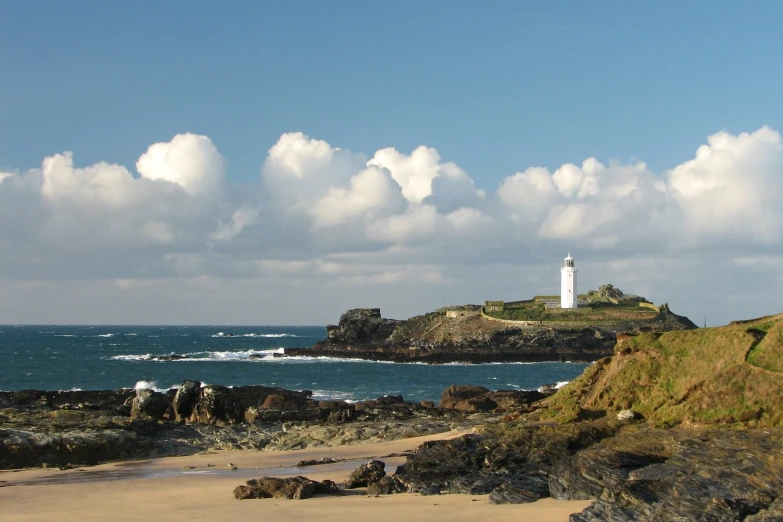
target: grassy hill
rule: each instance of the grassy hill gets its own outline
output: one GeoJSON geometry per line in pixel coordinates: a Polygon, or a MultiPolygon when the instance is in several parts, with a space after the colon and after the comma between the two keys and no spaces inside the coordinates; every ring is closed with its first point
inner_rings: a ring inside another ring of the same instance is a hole
{"type": "Polygon", "coordinates": [[[736,322],[724,327],[618,337],[614,357],[601,360],[589,367],[583,374],[545,402],[548,409],[542,411],[542,416],[570,420],[597,417],[624,409],[634,409],[654,423],[669,426],[684,423],[742,423],[752,426],[783,425],[783,314],[747,321],[736,322]]]}

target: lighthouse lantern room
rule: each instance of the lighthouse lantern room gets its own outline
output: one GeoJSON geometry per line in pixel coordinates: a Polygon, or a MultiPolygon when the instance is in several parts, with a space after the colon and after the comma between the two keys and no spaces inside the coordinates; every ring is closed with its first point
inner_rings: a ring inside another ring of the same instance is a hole
{"type": "Polygon", "coordinates": [[[577,300],[576,279],[577,275],[574,260],[569,252],[568,256],[563,261],[561,269],[561,308],[577,308],[578,305],[577,300]]]}

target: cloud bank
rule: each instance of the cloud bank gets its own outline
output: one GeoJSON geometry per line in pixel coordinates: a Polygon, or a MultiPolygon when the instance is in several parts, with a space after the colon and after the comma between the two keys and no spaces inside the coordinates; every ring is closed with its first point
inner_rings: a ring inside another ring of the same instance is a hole
{"type": "MultiPolygon", "coordinates": [[[[280,307],[256,305],[272,315],[251,322],[323,322],[336,320],[341,307],[388,304],[406,315],[452,300],[476,302],[486,298],[517,298],[557,288],[557,263],[569,249],[577,254],[585,283],[624,282],[624,289],[710,311],[705,291],[718,280],[739,303],[735,316],[744,315],[741,294],[756,285],[781,293],[783,260],[783,141],[778,131],[765,127],[746,134],[715,133],[696,149],[693,158],[662,172],[652,172],[644,162],[600,161],[593,157],[552,169],[534,165],[504,177],[496,187],[483,187],[453,161],[444,161],[436,149],[422,145],[408,153],[387,147],[369,155],[342,149],[299,132],[283,134],[270,149],[254,184],[238,187],[226,180],[227,161],[208,136],[180,134],[141,153],[134,170],[110,163],[79,166],[78,152],[64,151],[44,158],[38,170],[0,173],[0,289],[9,297],[0,308],[0,322],[61,322],[66,320],[123,322],[147,301],[159,302],[170,322],[209,322],[209,307],[195,307],[185,296],[222,303],[245,321],[257,316],[247,311],[259,302],[313,301],[304,320],[284,317],[280,307]],[[8,299],[35,302],[35,290],[80,287],[88,294],[80,315],[52,298],[50,316],[36,321],[32,305],[13,306],[8,299]],[[108,320],[90,305],[113,299],[122,299],[108,320]]],[[[757,309],[776,301],[756,295],[757,309]]]]}

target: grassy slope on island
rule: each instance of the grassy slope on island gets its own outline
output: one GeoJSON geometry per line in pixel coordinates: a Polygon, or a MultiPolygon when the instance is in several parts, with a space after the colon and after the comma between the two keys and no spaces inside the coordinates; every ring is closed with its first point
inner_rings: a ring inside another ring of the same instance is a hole
{"type": "Polygon", "coordinates": [[[722,327],[641,335],[620,339],[615,349],[615,356],[596,362],[579,377],[543,403],[548,408],[540,412],[543,416],[559,418],[564,421],[600,416],[624,409],[632,409],[641,413],[649,420],[660,425],[676,425],[684,422],[699,423],[744,423],[750,426],[770,426],[783,424],[783,407],[780,402],[783,391],[783,314],[747,321],[737,322],[722,327]]]}

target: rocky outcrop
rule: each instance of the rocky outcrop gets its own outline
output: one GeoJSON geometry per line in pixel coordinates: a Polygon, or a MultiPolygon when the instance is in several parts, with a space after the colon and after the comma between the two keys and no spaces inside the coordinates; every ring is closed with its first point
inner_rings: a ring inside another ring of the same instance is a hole
{"type": "Polygon", "coordinates": [[[362,465],[351,473],[344,484],[345,489],[351,489],[368,486],[370,483],[377,482],[381,479],[386,476],[385,467],[385,463],[378,460],[372,460],[362,465]]]}
{"type": "Polygon", "coordinates": [[[406,492],[407,488],[397,476],[385,476],[375,482],[368,484],[367,489],[367,496],[374,496],[387,495],[406,492]]]}
{"type": "Polygon", "coordinates": [[[494,503],[529,502],[549,495],[548,484],[550,473],[555,463],[572,455],[578,450],[592,445],[615,432],[615,428],[606,424],[559,426],[534,426],[516,422],[496,424],[486,427],[483,433],[468,435],[447,441],[426,442],[407,458],[406,463],[398,467],[394,476],[411,491],[423,494],[457,493],[474,494],[491,494],[494,503]]]}
{"type": "Polygon", "coordinates": [[[171,408],[173,419],[179,422],[225,425],[246,422],[292,420],[315,420],[318,416],[316,409],[316,402],[312,400],[310,391],[294,391],[262,386],[245,386],[232,388],[216,385],[202,386],[201,382],[188,380],[181,383],[171,401],[171,408]],[[283,415],[282,411],[297,411],[310,409],[310,415],[283,415]]]}
{"type": "Polygon", "coordinates": [[[376,345],[385,341],[395,331],[398,321],[381,317],[380,308],[356,309],[349,310],[342,315],[338,324],[327,326],[327,343],[332,344],[345,345],[348,349],[376,345]]]}
{"type": "Polygon", "coordinates": [[[183,422],[191,418],[196,407],[201,387],[201,383],[197,381],[185,380],[178,388],[172,403],[172,408],[175,415],[175,420],[179,422],[183,422]]]}
{"type": "Polygon", "coordinates": [[[581,489],[581,484],[591,484],[594,491],[599,491],[596,502],[581,513],[571,517],[572,522],[625,521],[694,520],[729,521],[740,520],[782,520],[774,514],[780,510],[772,502],[783,495],[783,458],[780,451],[780,429],[773,433],[763,430],[714,430],[695,432],[684,430],[644,430],[618,436],[579,453],[553,475],[552,480],[559,484],[552,493],[561,493],[560,498],[574,498],[569,494],[574,488],[581,489]]]}
{"type": "Polygon", "coordinates": [[[482,386],[468,385],[453,385],[443,391],[440,402],[440,407],[470,412],[493,411],[517,411],[522,410],[527,411],[531,404],[552,394],[554,390],[544,392],[516,390],[506,390],[492,391],[482,386]]]}
{"type": "Polygon", "coordinates": [[[653,331],[658,332],[680,329],[692,329],[696,326],[686,318],[671,313],[667,307],[662,307],[655,319],[634,322],[629,320],[612,323],[581,324],[557,323],[518,323],[488,319],[477,313],[455,317],[449,316],[442,310],[400,321],[382,318],[378,308],[349,310],[342,315],[338,325],[327,326],[327,340],[317,343],[311,348],[287,348],[284,354],[274,355],[281,357],[312,355],[312,350],[322,356],[358,358],[383,361],[441,363],[458,361],[474,363],[489,362],[594,361],[611,354],[619,332],[653,331]]]}
{"type": "Polygon", "coordinates": [[[320,482],[311,480],[301,476],[288,478],[266,477],[248,480],[245,485],[236,486],[233,493],[234,498],[239,500],[250,499],[273,498],[306,499],[316,495],[343,495],[334,482],[326,480],[320,482]]]}
{"type": "Polygon", "coordinates": [[[133,457],[140,448],[138,435],[132,431],[113,429],[94,432],[79,430],[54,433],[39,433],[28,431],[2,429],[0,433],[0,469],[10,469],[28,467],[61,467],[69,465],[92,465],[109,460],[119,460],[133,457]]]}
{"type": "Polygon", "coordinates": [[[490,503],[526,503],[548,496],[569,500],[596,500],[584,512],[570,516],[572,522],[689,520],[730,521],[779,521],[783,505],[778,499],[783,498],[783,455],[779,447],[783,429],[657,429],[624,421],[602,420],[564,425],[534,425],[516,422],[488,425],[483,432],[451,440],[425,443],[414,452],[392,477],[385,477],[383,490],[379,485],[373,489],[374,494],[389,494],[398,491],[413,491],[424,495],[450,493],[479,495],[488,493],[490,503]]]}
{"type": "Polygon", "coordinates": [[[170,405],[167,399],[162,393],[147,389],[138,389],[135,396],[132,401],[131,408],[131,417],[148,417],[154,419],[159,419],[163,417],[164,413],[169,409],[170,405]]]}
{"type": "Polygon", "coordinates": [[[227,449],[260,450],[298,449],[307,447],[367,443],[434,434],[461,427],[468,428],[480,424],[486,416],[407,402],[399,394],[357,403],[312,400],[310,392],[258,386],[235,387],[203,386],[198,381],[185,381],[177,389],[162,393],[147,389],[85,392],[46,392],[40,391],[0,392],[0,469],[45,466],[87,465],[112,460],[159,456],[227,449]]]}

